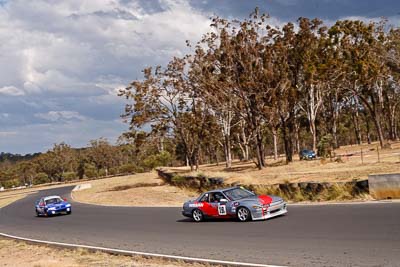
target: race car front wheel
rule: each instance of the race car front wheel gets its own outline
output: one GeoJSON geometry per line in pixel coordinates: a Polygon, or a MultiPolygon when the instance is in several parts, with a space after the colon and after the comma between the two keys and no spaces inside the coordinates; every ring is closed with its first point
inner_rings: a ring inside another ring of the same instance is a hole
{"type": "Polygon", "coordinates": [[[201,222],[203,220],[203,216],[202,212],[198,209],[195,209],[192,213],[192,217],[195,222],[201,222]]]}
{"type": "Polygon", "coordinates": [[[239,220],[239,221],[243,222],[248,221],[251,217],[250,211],[248,209],[244,207],[239,207],[241,208],[238,208],[237,212],[237,216],[239,220]]]}

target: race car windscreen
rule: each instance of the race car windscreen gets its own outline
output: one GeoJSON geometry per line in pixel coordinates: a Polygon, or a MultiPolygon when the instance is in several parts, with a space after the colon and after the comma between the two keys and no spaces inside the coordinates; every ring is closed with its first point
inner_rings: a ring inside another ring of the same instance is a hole
{"type": "Polygon", "coordinates": [[[255,195],[253,193],[243,189],[239,188],[234,188],[232,189],[231,189],[224,191],[225,195],[232,200],[238,200],[240,199],[250,197],[255,195]]]}
{"type": "Polygon", "coordinates": [[[53,198],[49,199],[45,201],[46,203],[46,205],[51,204],[55,204],[63,202],[64,201],[60,198],[53,198]]]}

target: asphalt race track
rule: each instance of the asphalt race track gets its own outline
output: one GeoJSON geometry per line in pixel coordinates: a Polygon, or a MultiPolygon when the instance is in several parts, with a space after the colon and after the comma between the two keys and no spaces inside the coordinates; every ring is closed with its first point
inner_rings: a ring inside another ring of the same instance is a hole
{"type": "Polygon", "coordinates": [[[36,217],[34,213],[34,202],[39,196],[56,194],[70,199],[71,186],[39,192],[18,201],[0,210],[0,232],[16,236],[51,241],[89,245],[128,250],[183,256],[254,263],[295,266],[400,266],[400,203],[388,203],[332,205],[289,206],[288,215],[265,221],[242,223],[234,221],[214,221],[195,223],[181,216],[181,208],[154,208],[104,207],[77,203],[72,201],[73,207],[71,215],[64,215],[47,218],[36,217]]]}

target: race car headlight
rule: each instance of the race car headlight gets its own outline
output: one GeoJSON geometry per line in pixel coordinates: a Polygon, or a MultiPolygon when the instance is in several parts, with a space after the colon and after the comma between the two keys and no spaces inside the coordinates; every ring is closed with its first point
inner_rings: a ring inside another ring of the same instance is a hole
{"type": "Polygon", "coordinates": [[[71,207],[71,204],[67,204],[67,205],[64,206],[66,207],[71,207]]]}
{"type": "Polygon", "coordinates": [[[51,207],[53,208],[48,208],[49,211],[55,210],[57,208],[51,207]]]}
{"type": "Polygon", "coordinates": [[[256,205],[251,206],[255,209],[261,209],[262,207],[263,206],[256,205]]]}

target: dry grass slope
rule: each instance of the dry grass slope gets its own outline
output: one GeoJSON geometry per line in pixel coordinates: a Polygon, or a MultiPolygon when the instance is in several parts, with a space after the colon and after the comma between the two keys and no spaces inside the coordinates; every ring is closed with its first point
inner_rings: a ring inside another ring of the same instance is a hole
{"type": "Polygon", "coordinates": [[[376,143],[370,145],[352,146],[345,146],[335,151],[338,160],[333,159],[329,159],[306,161],[301,161],[297,159],[292,163],[288,165],[284,164],[284,156],[276,161],[270,158],[267,159],[267,167],[262,170],[258,170],[253,162],[243,162],[235,161],[231,169],[226,169],[224,163],[207,165],[201,165],[199,172],[190,172],[189,167],[168,168],[169,171],[181,173],[186,175],[195,176],[201,174],[208,177],[220,177],[224,178],[226,183],[257,184],[275,184],[288,182],[292,183],[316,181],[319,182],[344,182],[367,179],[369,174],[386,173],[395,173],[400,171],[400,142],[391,143],[391,148],[381,150],[376,143]]]}
{"type": "Polygon", "coordinates": [[[115,255],[99,252],[93,252],[83,249],[63,249],[42,245],[34,245],[21,241],[16,241],[8,239],[4,239],[0,238],[0,265],[14,267],[14,266],[25,267],[48,267],[52,266],[75,267],[85,267],[90,266],[97,267],[101,266],[108,267],[128,267],[132,266],[143,267],[147,266],[160,267],[164,266],[169,267],[180,267],[184,266],[195,267],[200,267],[209,266],[206,264],[190,263],[179,261],[174,261],[158,258],[147,258],[139,256],[131,256],[115,255]]]}
{"type": "Polygon", "coordinates": [[[181,206],[183,202],[192,197],[196,196],[196,193],[188,190],[164,184],[159,178],[155,172],[124,176],[90,181],[93,186],[89,189],[73,192],[74,200],[86,203],[115,206],[181,206]]]}

